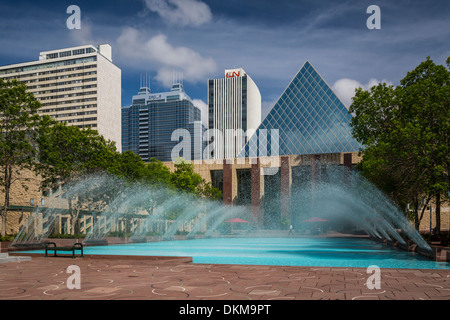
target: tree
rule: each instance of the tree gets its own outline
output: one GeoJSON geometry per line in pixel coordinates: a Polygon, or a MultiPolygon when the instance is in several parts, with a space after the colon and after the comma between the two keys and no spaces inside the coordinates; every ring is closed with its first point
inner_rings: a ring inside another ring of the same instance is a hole
{"type": "MultiPolygon", "coordinates": [[[[1,211],[2,226],[1,235],[6,235],[7,210],[10,203],[10,191],[13,184],[17,181],[21,179],[20,172],[25,169],[33,169],[34,160],[36,152],[36,129],[39,125],[40,118],[37,112],[41,105],[32,94],[26,91],[26,86],[16,80],[10,81],[5,81],[0,78],[0,172],[1,174],[0,181],[4,194],[4,201],[1,211]]],[[[26,189],[26,184],[22,184],[26,189]]]]}
{"type": "Polygon", "coordinates": [[[195,194],[199,193],[198,187],[202,181],[202,177],[194,171],[193,164],[183,161],[176,161],[175,164],[175,169],[171,177],[171,182],[178,190],[195,194]]]}
{"type": "Polygon", "coordinates": [[[108,165],[106,169],[107,172],[130,181],[139,181],[147,177],[147,168],[145,162],[143,162],[140,156],[136,154],[131,151],[127,151],[123,153],[118,153],[115,158],[115,161],[111,161],[108,165]]]}
{"type": "Polygon", "coordinates": [[[437,204],[436,216],[438,233],[440,228],[440,207],[442,200],[448,196],[449,139],[450,99],[449,79],[450,73],[444,66],[436,65],[429,57],[406,76],[397,87],[380,84],[367,91],[358,88],[349,111],[355,114],[351,124],[354,137],[364,145],[363,159],[359,166],[363,174],[389,195],[401,206],[412,203],[414,207],[414,218],[417,229],[426,207],[423,207],[420,217],[418,211],[423,196],[427,205],[433,196],[437,204]]]}
{"type": "Polygon", "coordinates": [[[215,200],[219,199],[222,195],[219,189],[213,187],[211,183],[207,182],[199,174],[194,171],[194,164],[187,162],[182,159],[178,159],[175,163],[175,171],[171,174],[170,182],[179,190],[185,192],[191,193],[198,196],[207,197],[211,199],[215,200]]]}
{"type": "MultiPolygon", "coordinates": [[[[88,175],[104,174],[110,170],[117,173],[124,163],[119,161],[119,154],[116,150],[114,142],[106,141],[96,130],[86,129],[83,130],[75,126],[68,126],[64,123],[58,123],[47,118],[44,120],[45,124],[40,127],[39,132],[38,143],[39,149],[37,171],[42,177],[42,188],[54,188],[60,185],[74,184],[81,180],[88,175]]],[[[69,211],[72,221],[72,233],[77,233],[77,224],[78,216],[82,203],[88,198],[93,196],[94,192],[91,191],[87,193],[80,189],[67,188],[65,191],[69,206],[69,211]],[[74,208],[74,200],[77,204],[74,208]]]]}
{"type": "Polygon", "coordinates": [[[171,186],[171,175],[170,169],[166,166],[160,161],[152,157],[147,164],[146,173],[146,177],[145,179],[148,183],[159,186],[171,186]]]}
{"type": "Polygon", "coordinates": [[[440,234],[440,210],[442,198],[448,196],[449,184],[448,176],[450,160],[450,67],[448,71],[444,66],[434,64],[428,56],[425,61],[412,71],[407,73],[406,77],[401,80],[402,96],[402,105],[406,107],[401,110],[400,119],[403,126],[402,135],[415,156],[416,164],[422,174],[421,180],[424,185],[424,193],[430,196],[434,195],[436,206],[436,231],[440,234]]]}

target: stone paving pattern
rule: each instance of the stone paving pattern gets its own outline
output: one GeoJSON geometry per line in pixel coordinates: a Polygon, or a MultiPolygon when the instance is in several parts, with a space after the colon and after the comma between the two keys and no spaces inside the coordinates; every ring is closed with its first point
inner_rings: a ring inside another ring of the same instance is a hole
{"type": "Polygon", "coordinates": [[[31,261],[4,263],[0,265],[0,300],[135,300],[318,300],[322,299],[341,300],[450,300],[450,270],[381,269],[381,289],[368,289],[366,282],[371,275],[361,268],[308,267],[193,264],[189,258],[123,257],[110,257],[88,256],[73,259],[66,257],[51,257],[33,256],[31,261]],[[81,272],[81,289],[67,289],[67,282],[72,273],[67,273],[67,268],[71,265],[77,265],[81,272]]]}

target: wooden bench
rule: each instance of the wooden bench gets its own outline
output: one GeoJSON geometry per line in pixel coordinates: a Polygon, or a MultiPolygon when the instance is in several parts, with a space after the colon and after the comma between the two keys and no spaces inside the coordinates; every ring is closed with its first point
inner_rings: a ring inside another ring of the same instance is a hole
{"type": "Polygon", "coordinates": [[[72,247],[68,246],[63,246],[59,247],[55,245],[57,244],[53,242],[49,242],[45,244],[45,257],[48,257],[48,251],[54,251],[54,255],[56,258],[57,254],[57,251],[71,251],[72,253],[72,258],[75,258],[75,250],[81,250],[81,252],[80,257],[84,257],[83,252],[83,245],[80,243],[74,243],[72,247]]]}

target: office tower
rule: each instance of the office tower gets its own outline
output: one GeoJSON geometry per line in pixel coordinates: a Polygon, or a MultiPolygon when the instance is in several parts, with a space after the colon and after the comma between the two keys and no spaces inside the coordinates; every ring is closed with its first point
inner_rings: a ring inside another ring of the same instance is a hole
{"type": "Polygon", "coordinates": [[[39,60],[0,67],[0,77],[6,80],[16,79],[24,83],[30,92],[41,102],[42,106],[39,110],[39,115],[48,115],[58,121],[83,128],[91,128],[97,130],[105,139],[114,141],[118,150],[121,151],[121,70],[112,61],[112,53],[111,46],[107,44],[96,46],[88,45],[48,51],[40,53],[39,60]]]}
{"type": "Polygon", "coordinates": [[[230,159],[235,158],[245,144],[261,123],[261,96],[258,88],[253,80],[246,73],[242,68],[225,70],[225,77],[220,79],[210,79],[208,82],[208,129],[217,129],[216,132],[209,130],[209,140],[208,142],[211,146],[211,152],[208,156],[214,159],[230,159]]]}
{"type": "Polygon", "coordinates": [[[177,158],[182,157],[187,160],[200,160],[203,148],[202,136],[205,129],[201,121],[201,111],[192,103],[191,99],[186,93],[181,83],[174,83],[170,92],[152,93],[148,87],[141,87],[137,95],[133,96],[131,106],[122,108],[122,139],[123,151],[129,150],[141,156],[144,161],[148,161],[152,158],[162,161],[174,161],[173,157],[177,158]],[[182,141],[188,144],[185,149],[181,150],[174,156],[173,152],[182,141]]]}

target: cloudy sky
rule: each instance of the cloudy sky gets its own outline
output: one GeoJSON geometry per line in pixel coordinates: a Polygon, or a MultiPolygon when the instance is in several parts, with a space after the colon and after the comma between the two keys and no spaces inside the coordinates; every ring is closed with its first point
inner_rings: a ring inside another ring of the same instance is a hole
{"type": "Polygon", "coordinates": [[[384,1],[379,0],[331,1],[305,0],[169,0],[31,1],[0,1],[0,65],[37,60],[39,52],[79,45],[108,43],[112,45],[114,63],[122,69],[122,106],[129,105],[132,97],[139,89],[141,75],[147,75],[153,92],[166,91],[172,83],[174,72],[182,73],[187,93],[200,105],[205,105],[207,94],[207,79],[223,77],[225,68],[243,67],[260,88],[264,117],[306,60],[312,64],[346,105],[350,104],[355,87],[367,88],[381,81],[396,84],[429,55],[436,63],[443,64],[450,53],[450,1],[384,1]],[[74,4],[81,9],[81,30],[68,30],[66,23],[68,18],[67,7],[74,4]],[[366,10],[371,4],[380,7],[381,29],[368,29],[367,20],[372,16],[366,10]]]}

